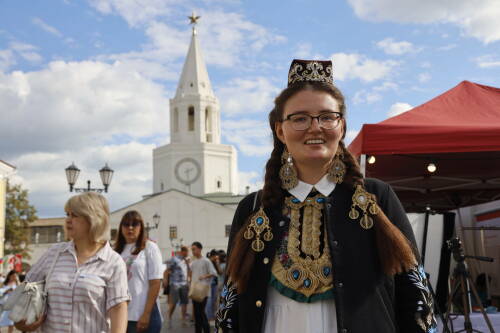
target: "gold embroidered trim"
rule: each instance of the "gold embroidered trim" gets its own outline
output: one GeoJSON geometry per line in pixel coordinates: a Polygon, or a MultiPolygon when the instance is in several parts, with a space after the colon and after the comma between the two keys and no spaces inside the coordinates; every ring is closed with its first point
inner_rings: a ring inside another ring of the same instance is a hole
{"type": "Polygon", "coordinates": [[[323,205],[325,198],[323,195],[319,194],[313,197],[307,198],[303,203],[292,197],[285,198],[285,204],[290,210],[290,216],[291,220],[289,228],[287,249],[286,247],[286,253],[277,253],[277,257],[273,264],[272,270],[273,274],[283,285],[292,289],[308,297],[314,294],[321,294],[333,288],[333,283],[331,259],[325,227],[321,230],[321,222],[323,205]],[[302,224],[302,232],[301,234],[300,209],[304,206],[304,214],[302,224]],[[321,235],[323,234],[324,245],[322,253],[320,253],[321,235]]]}

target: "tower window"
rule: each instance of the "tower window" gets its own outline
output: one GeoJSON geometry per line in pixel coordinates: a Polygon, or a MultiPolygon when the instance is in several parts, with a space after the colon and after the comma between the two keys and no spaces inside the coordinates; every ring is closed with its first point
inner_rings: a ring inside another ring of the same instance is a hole
{"type": "Polygon", "coordinates": [[[179,128],[179,124],[178,109],[176,108],[174,109],[173,118],[173,130],[174,132],[178,132],[179,128]]]}
{"type": "Polygon", "coordinates": [[[222,182],[219,180],[217,180],[217,187],[219,190],[222,186],[222,182]]]}
{"type": "Polygon", "coordinates": [[[230,223],[229,225],[225,225],[225,237],[229,237],[230,235],[231,227],[230,223]]]}
{"type": "Polygon", "coordinates": [[[163,192],[164,190],[164,184],[165,183],[161,182],[160,187],[160,191],[163,192]]]}
{"type": "Polygon", "coordinates": [[[206,142],[212,142],[212,113],[209,107],[208,106],[205,110],[205,124],[206,138],[206,142]]]}
{"type": "Polygon", "coordinates": [[[192,106],[191,105],[188,109],[188,130],[190,131],[194,131],[194,107],[192,106]]]}

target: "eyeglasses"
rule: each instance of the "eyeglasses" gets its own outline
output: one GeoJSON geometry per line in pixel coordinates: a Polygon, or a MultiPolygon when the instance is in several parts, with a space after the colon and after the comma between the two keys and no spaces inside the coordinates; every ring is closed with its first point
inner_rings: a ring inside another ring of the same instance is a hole
{"type": "Polygon", "coordinates": [[[124,222],[122,223],[122,227],[127,228],[131,227],[135,228],[139,226],[140,226],[140,222],[136,221],[132,221],[134,222],[124,222]]]}
{"type": "Polygon", "coordinates": [[[311,126],[313,119],[317,119],[320,127],[324,129],[333,129],[337,127],[343,115],[339,112],[324,112],[317,116],[312,116],[308,114],[304,113],[298,113],[289,115],[282,121],[290,121],[291,125],[293,129],[301,131],[306,130],[311,126]]]}

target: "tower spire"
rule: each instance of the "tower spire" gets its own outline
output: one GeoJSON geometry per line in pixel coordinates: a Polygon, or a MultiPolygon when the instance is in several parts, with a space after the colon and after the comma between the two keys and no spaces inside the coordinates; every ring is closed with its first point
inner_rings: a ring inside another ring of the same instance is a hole
{"type": "Polygon", "coordinates": [[[191,41],[186,59],[183,68],[181,76],[176,93],[176,98],[191,95],[215,97],[211,87],[211,85],[206,67],[198,40],[196,26],[200,17],[193,12],[191,16],[187,16],[192,26],[192,34],[191,41]]]}

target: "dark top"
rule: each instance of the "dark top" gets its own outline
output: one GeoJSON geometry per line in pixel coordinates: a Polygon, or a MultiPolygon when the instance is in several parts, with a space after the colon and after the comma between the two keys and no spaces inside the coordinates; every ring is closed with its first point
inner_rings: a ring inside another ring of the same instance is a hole
{"type": "MultiPolygon", "coordinates": [[[[428,288],[428,282],[420,265],[409,272],[390,277],[383,273],[378,257],[374,229],[364,230],[359,224],[348,217],[354,190],[345,184],[338,184],[335,189],[325,201],[325,216],[333,269],[334,285],[334,295],[336,304],[338,332],[343,333],[428,333],[437,332],[436,324],[432,309],[432,300],[428,288]]],[[[257,333],[262,331],[268,286],[270,281],[272,264],[283,233],[288,230],[289,218],[282,215],[281,207],[264,210],[269,218],[274,238],[269,242],[265,242],[264,250],[256,254],[247,290],[241,294],[237,294],[235,287],[226,281],[221,296],[221,301],[216,322],[217,332],[232,332],[257,333]]],[[[413,232],[401,203],[389,185],[376,179],[365,179],[365,187],[368,192],[375,194],[379,205],[392,223],[398,227],[416,249],[416,245],[413,232]]],[[[234,237],[254,210],[253,206],[256,193],[252,193],[243,199],[236,210],[229,239],[229,254],[234,237]]]]}

